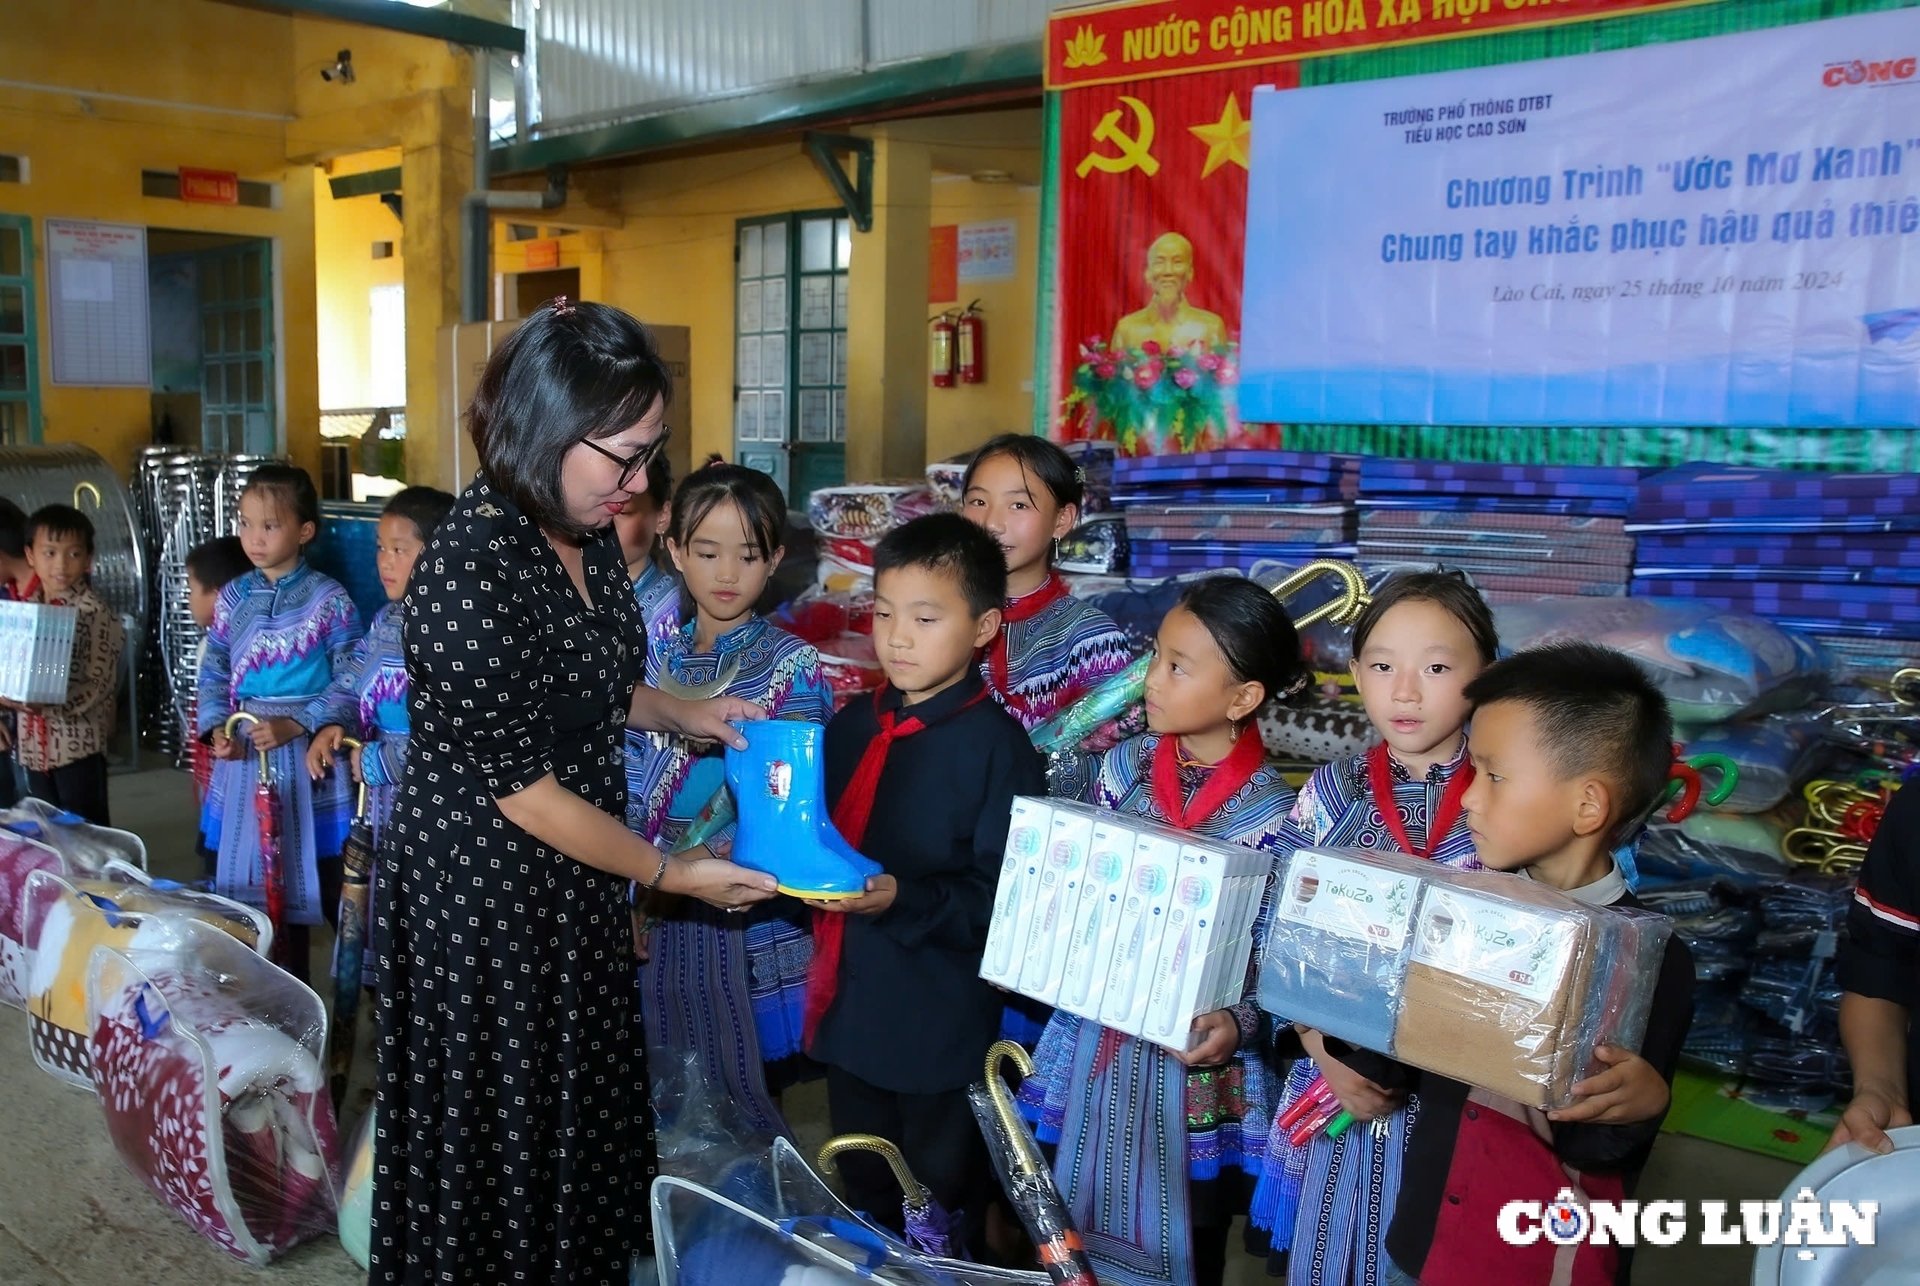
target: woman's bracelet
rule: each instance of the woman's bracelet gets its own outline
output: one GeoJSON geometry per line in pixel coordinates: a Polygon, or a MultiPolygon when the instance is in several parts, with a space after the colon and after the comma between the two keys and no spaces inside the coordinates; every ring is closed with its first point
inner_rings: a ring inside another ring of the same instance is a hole
{"type": "Polygon", "coordinates": [[[657,851],[660,864],[654,875],[646,882],[639,886],[641,891],[650,893],[658,889],[664,879],[672,859],[663,851],[657,851]]]}

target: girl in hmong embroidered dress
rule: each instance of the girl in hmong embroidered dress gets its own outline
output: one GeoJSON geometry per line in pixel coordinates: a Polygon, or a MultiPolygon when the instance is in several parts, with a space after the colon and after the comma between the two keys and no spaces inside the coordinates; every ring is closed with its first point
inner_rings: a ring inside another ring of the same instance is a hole
{"type": "MultiPolygon", "coordinates": [[[[772,1098],[808,1068],[802,1050],[804,988],[812,950],[806,908],[790,899],[767,903],[736,917],[687,900],[650,909],[659,915],[639,974],[648,1040],[658,1048],[698,1051],[701,1073],[743,1109],[756,1127],[781,1134],[786,1131],[772,1098]]],[[[833,709],[815,649],[754,614],[753,605],[781,559],[786,503],[771,478],[756,470],[725,463],[700,469],[683,482],[673,501],[667,545],[695,607],[694,618],[665,640],[649,663],[649,676],[662,687],[697,688],[704,696],[737,695],[765,707],[770,717],[824,722],[833,709]]],[[[670,850],[724,783],[722,759],[662,736],[630,785],[629,823],[645,837],[670,850]]],[[[712,842],[724,850],[725,832],[712,842]]]]}
{"type": "MultiPolygon", "coordinates": [[[[1184,1057],[1061,1011],[1050,1019],[1020,1097],[1042,1140],[1057,1144],[1055,1174],[1103,1283],[1215,1284],[1224,1274],[1228,1223],[1246,1209],[1247,1194],[1258,1172],[1278,1078],[1268,1063],[1250,984],[1242,1004],[1195,1019],[1191,1046],[1184,1057]]],[[[1266,761],[1254,716],[1270,697],[1290,696],[1306,678],[1297,635],[1275,600],[1251,581],[1222,577],[1196,582],[1162,623],[1145,695],[1149,733],[1124,742],[1105,755],[1094,788],[1095,804],[1259,850],[1277,851],[1294,792],[1266,761]]]]}
{"type": "MultiPolygon", "coordinates": [[[[1382,739],[1367,752],[1319,768],[1303,788],[1290,818],[1285,848],[1323,845],[1399,851],[1465,870],[1479,868],[1461,804],[1474,773],[1465,753],[1468,706],[1461,689],[1495,658],[1497,642],[1491,613],[1477,591],[1458,573],[1403,574],[1383,587],[1353,627],[1351,665],[1368,717],[1382,739]],[[1383,811],[1376,802],[1390,794],[1392,807],[1383,811]]],[[[1323,1074],[1356,1124],[1334,1140],[1321,1133],[1296,1149],[1276,1126],[1267,1142],[1265,1167],[1250,1213],[1256,1245],[1263,1231],[1270,1239],[1270,1271],[1300,1286],[1380,1286],[1388,1267],[1384,1238],[1392,1221],[1409,1127],[1419,1110],[1417,1099],[1367,1080],[1348,1068],[1317,1032],[1279,1022],[1279,1053],[1301,1051],[1275,1110],[1281,1112],[1323,1074]]]]}
{"type": "MultiPolygon", "coordinates": [[[[1054,544],[1078,523],[1085,489],[1075,466],[1061,448],[1044,438],[1023,434],[1003,434],[987,441],[973,457],[963,478],[962,513],[1000,542],[1008,564],[1008,601],[1003,611],[1001,631],[982,657],[981,672],[998,700],[1030,731],[1073,703],[1102,680],[1126,668],[1135,658],[1124,633],[1105,613],[1073,597],[1053,564],[1054,544]]],[[[1014,995],[1003,1016],[1003,1035],[1032,1049],[1050,1016],[1048,1006],[1014,995]]]]}
{"type": "Polygon", "coordinates": [[[199,677],[196,731],[216,759],[201,819],[201,849],[213,861],[215,890],[257,906],[266,904],[255,795],[261,751],[267,752],[280,795],[286,950],[302,975],[307,955],[308,927],[336,917],[341,876],[340,854],[351,819],[351,782],[339,767],[312,781],[305,767],[309,728],[300,721],[346,663],[363,632],[357,609],[341,585],[305,564],[303,550],[317,535],[320,505],[312,481],[302,469],[267,464],[254,473],[239,498],[239,535],[254,570],[228,584],[219,595],[199,677]],[[230,740],[224,725],[238,711],[259,718],[230,740]]]}

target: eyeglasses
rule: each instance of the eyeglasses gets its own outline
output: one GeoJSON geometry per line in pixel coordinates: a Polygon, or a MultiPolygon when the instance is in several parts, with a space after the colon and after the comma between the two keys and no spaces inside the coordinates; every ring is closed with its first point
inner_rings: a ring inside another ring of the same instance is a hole
{"type": "Polygon", "coordinates": [[[659,437],[642,447],[630,457],[622,457],[606,449],[591,439],[583,439],[582,444],[622,467],[616,486],[622,489],[626,488],[633,478],[646,469],[667,444],[669,432],[663,430],[659,437]]]}

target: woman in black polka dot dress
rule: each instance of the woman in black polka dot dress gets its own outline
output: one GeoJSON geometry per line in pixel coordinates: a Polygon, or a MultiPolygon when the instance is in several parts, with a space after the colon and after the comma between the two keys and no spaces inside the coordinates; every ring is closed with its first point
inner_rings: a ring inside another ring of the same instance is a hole
{"type": "Polygon", "coordinates": [[[418,561],[405,605],[405,643],[411,687],[412,751],[379,860],[380,1038],[370,1281],[377,1283],[626,1283],[633,1255],[651,1252],[646,1194],[654,1173],[653,1133],[627,906],[632,882],[735,909],[772,895],[773,879],[717,859],[669,860],[624,826],[623,725],[738,741],[726,722],[761,713],[736,699],[685,703],[639,684],[646,644],[610,520],[645,483],[647,460],[662,447],[669,378],[643,326],[614,308],[560,299],[525,322],[488,363],[469,414],[481,470],[418,561]]]}

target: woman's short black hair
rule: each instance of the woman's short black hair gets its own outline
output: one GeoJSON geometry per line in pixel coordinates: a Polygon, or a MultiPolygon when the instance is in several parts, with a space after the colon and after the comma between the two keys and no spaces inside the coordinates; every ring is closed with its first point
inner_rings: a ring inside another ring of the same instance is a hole
{"type": "Polygon", "coordinates": [[[537,310],[502,343],[487,364],[467,411],[467,424],[486,478],[536,525],[578,538],[589,534],[569,517],[561,482],[565,455],[583,440],[606,438],[630,428],[671,398],[671,376],[648,329],[628,313],[603,303],[554,303],[537,310]]]}
{"type": "Polygon", "coordinates": [[[260,465],[249,477],[240,494],[256,493],[267,497],[274,504],[290,510],[299,524],[314,523],[317,536],[321,520],[319,496],[310,475],[300,467],[283,464],[260,465]]]}
{"type": "Polygon", "coordinates": [[[738,507],[751,542],[763,558],[770,558],[783,545],[787,514],[786,501],[775,481],[763,471],[736,464],[723,463],[704,466],[683,480],[673,498],[667,538],[684,551],[693,534],[715,509],[728,502],[738,507]]]}
{"type": "Polygon", "coordinates": [[[975,620],[991,610],[1003,607],[1007,596],[1007,571],[1004,552],[987,530],[954,513],[937,513],[920,516],[894,529],[881,539],[874,552],[874,574],[876,582],[881,575],[900,568],[915,567],[952,577],[975,620]]]}
{"type": "Polygon", "coordinates": [[[217,591],[232,581],[252,570],[253,566],[240,539],[236,535],[211,539],[195,546],[187,555],[185,565],[191,579],[207,589],[217,591]]]}
{"type": "Polygon", "coordinates": [[[1024,433],[1004,433],[991,438],[976,451],[969,462],[962,481],[962,494],[972,486],[976,470],[987,460],[1002,456],[1010,457],[1019,465],[1031,491],[1032,480],[1037,480],[1057,507],[1080,506],[1084,499],[1084,483],[1078,468],[1060,447],[1046,438],[1024,433]]]}
{"type": "Polygon", "coordinates": [[[1254,582],[1238,576],[1212,576],[1195,582],[1183,591],[1177,605],[1192,614],[1208,630],[1238,681],[1259,683],[1267,700],[1286,699],[1299,690],[1308,675],[1297,631],[1273,595],[1254,582]]]}
{"type": "Polygon", "coordinates": [[[656,507],[662,507],[669,503],[673,493],[673,466],[665,449],[655,452],[646,469],[647,491],[655,497],[656,507]]]}
{"type": "Polygon", "coordinates": [[[1498,655],[1499,645],[1493,613],[1480,593],[1462,572],[1442,569],[1406,573],[1391,577],[1371,598],[1369,605],[1362,610],[1351,630],[1351,654],[1358,658],[1373,630],[1394,606],[1409,601],[1431,602],[1459,621],[1472,637],[1483,664],[1492,664],[1498,655]]]}
{"type": "Polygon", "coordinates": [[[395,516],[405,519],[413,525],[421,542],[425,543],[451,510],[456,498],[441,489],[425,486],[409,486],[391,496],[382,510],[382,516],[395,516]]]}

